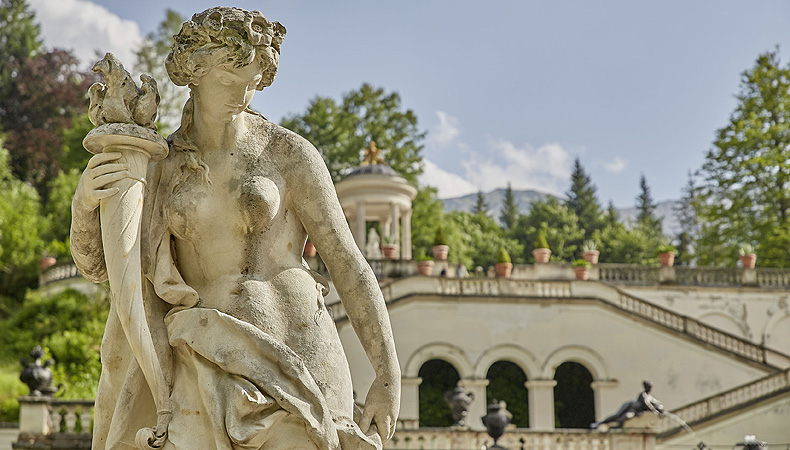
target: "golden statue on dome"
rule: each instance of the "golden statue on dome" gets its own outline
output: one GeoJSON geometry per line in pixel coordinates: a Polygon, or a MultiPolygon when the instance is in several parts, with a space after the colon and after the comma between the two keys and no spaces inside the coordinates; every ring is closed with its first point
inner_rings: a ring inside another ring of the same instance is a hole
{"type": "Polygon", "coordinates": [[[382,150],[377,147],[375,141],[371,140],[369,147],[365,151],[363,161],[361,162],[361,166],[372,165],[386,165],[386,163],[382,156],[382,150]]]}

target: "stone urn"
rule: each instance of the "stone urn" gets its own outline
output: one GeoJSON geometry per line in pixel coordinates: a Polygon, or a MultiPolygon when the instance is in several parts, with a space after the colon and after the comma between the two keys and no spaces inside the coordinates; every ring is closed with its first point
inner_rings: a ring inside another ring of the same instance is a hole
{"type": "Polygon", "coordinates": [[[432,273],[434,262],[432,261],[419,261],[417,264],[418,274],[423,275],[430,276],[432,273]]]}
{"type": "Polygon", "coordinates": [[[547,248],[535,248],[532,252],[535,262],[541,264],[548,263],[551,255],[551,250],[547,248]]]}
{"type": "Polygon", "coordinates": [[[755,253],[748,253],[738,257],[744,269],[754,269],[756,264],[757,256],[755,253]]]}
{"type": "Polygon", "coordinates": [[[673,267],[675,258],[675,252],[663,252],[658,254],[658,256],[660,263],[662,267],[673,267]]]}
{"type": "Polygon", "coordinates": [[[398,255],[399,245],[397,244],[382,244],[381,248],[384,259],[398,259],[398,255]]]}
{"type": "Polygon", "coordinates": [[[432,247],[433,256],[435,261],[446,261],[448,257],[449,251],[449,245],[436,245],[432,247]]]}
{"type": "Polygon", "coordinates": [[[498,277],[504,278],[508,278],[511,276],[513,265],[514,264],[506,262],[502,262],[495,265],[495,269],[498,277]]]}
{"type": "Polygon", "coordinates": [[[50,359],[42,363],[41,359],[45,355],[40,345],[36,346],[30,353],[30,357],[34,359],[31,363],[26,359],[22,360],[23,369],[20,375],[20,380],[28,386],[29,390],[29,395],[38,397],[43,396],[51,397],[56,393],[58,389],[52,386],[52,374],[49,368],[54,364],[54,360],[50,359]]]}
{"type": "Polygon", "coordinates": [[[451,408],[454,422],[454,426],[465,427],[469,408],[475,397],[473,393],[466,390],[460,386],[456,386],[454,389],[445,392],[444,399],[451,408]]]}
{"type": "Polygon", "coordinates": [[[600,252],[596,250],[592,250],[590,251],[586,251],[582,253],[582,258],[590,263],[590,264],[595,265],[598,263],[600,252]]]}
{"type": "Polygon", "coordinates": [[[580,267],[575,267],[573,268],[575,275],[576,279],[585,281],[588,280],[589,276],[589,268],[585,266],[578,266],[580,267]]]}
{"type": "Polygon", "coordinates": [[[317,253],[316,249],[312,242],[308,240],[305,245],[304,250],[304,256],[307,257],[315,257],[317,253]]]}
{"type": "Polygon", "coordinates": [[[505,429],[511,422],[512,418],[512,414],[507,411],[505,402],[498,401],[492,398],[492,402],[487,406],[487,414],[482,417],[483,424],[486,428],[487,432],[494,440],[494,445],[488,448],[502,448],[497,443],[498,439],[504,434],[505,429]]]}

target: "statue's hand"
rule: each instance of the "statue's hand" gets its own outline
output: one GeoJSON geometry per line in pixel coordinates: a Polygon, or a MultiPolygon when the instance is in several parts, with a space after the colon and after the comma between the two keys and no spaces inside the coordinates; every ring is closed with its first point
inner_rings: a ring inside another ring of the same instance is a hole
{"type": "Polygon", "coordinates": [[[360,424],[362,431],[367,434],[371,427],[371,423],[375,424],[378,433],[383,443],[391,438],[394,433],[400,405],[400,379],[387,379],[383,377],[377,377],[374,381],[367,395],[364,409],[360,424]]]}
{"type": "Polygon", "coordinates": [[[112,153],[100,153],[93,156],[89,161],[86,168],[79,181],[74,198],[73,203],[76,208],[86,211],[93,211],[98,207],[101,200],[116,194],[119,192],[119,188],[110,186],[114,182],[130,176],[129,168],[127,164],[112,162],[122,157],[120,153],[110,152],[112,153]]]}

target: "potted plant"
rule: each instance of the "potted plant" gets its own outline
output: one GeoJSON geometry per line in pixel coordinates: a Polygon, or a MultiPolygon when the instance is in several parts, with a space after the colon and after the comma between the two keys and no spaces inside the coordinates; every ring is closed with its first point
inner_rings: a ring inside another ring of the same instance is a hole
{"type": "Polygon", "coordinates": [[[305,244],[304,251],[304,253],[303,251],[305,257],[315,257],[317,252],[316,253],[316,249],[311,241],[308,236],[308,238],[305,244]]]}
{"type": "Polygon", "coordinates": [[[497,259],[497,263],[495,265],[495,269],[498,277],[509,278],[511,275],[513,265],[511,262],[511,258],[509,254],[506,249],[502,246],[499,251],[497,259]]]}
{"type": "Polygon", "coordinates": [[[398,255],[399,245],[395,242],[393,236],[383,236],[383,242],[381,246],[382,254],[385,259],[397,259],[398,255]]]}
{"type": "Polygon", "coordinates": [[[660,263],[664,267],[671,267],[674,265],[674,261],[677,250],[674,246],[667,244],[663,244],[658,246],[657,250],[660,263]]]}
{"type": "Polygon", "coordinates": [[[757,256],[753,245],[746,243],[742,243],[739,248],[739,259],[743,267],[747,269],[753,269],[755,268],[757,256]]]}
{"type": "Polygon", "coordinates": [[[597,248],[597,244],[592,239],[585,241],[582,246],[582,258],[587,261],[592,265],[594,265],[598,263],[600,253],[597,248]]]}
{"type": "Polygon", "coordinates": [[[589,271],[592,267],[592,263],[585,259],[578,259],[572,262],[572,266],[575,273],[576,279],[581,280],[588,280],[589,275],[589,271]]]}
{"type": "Polygon", "coordinates": [[[449,250],[447,239],[441,223],[437,228],[432,249],[434,260],[439,261],[446,261],[448,256],[449,250]]]}
{"type": "Polygon", "coordinates": [[[417,265],[418,273],[422,275],[431,276],[434,264],[434,263],[424,250],[420,250],[416,257],[417,261],[417,265]]]}
{"type": "Polygon", "coordinates": [[[545,227],[540,227],[542,228],[538,231],[538,235],[534,244],[535,247],[532,253],[536,263],[548,263],[550,258],[551,252],[546,236],[545,227]]]}

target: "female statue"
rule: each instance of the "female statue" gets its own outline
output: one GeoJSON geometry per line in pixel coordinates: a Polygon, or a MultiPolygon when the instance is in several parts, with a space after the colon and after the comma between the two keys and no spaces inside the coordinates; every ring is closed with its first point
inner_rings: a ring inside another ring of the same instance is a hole
{"type": "MultiPolygon", "coordinates": [[[[257,12],[219,6],[195,15],[178,32],[166,65],[172,82],[191,88],[179,129],[168,138],[169,153],[165,159],[148,164],[140,239],[145,311],[157,357],[170,390],[171,409],[158,410],[117,318],[111,311],[101,349],[103,367],[95,408],[93,450],[134,448],[136,431],[159,421],[168,429],[148,445],[168,449],[335,449],[378,448],[394,431],[399,406],[400,372],[385,304],[375,277],[353,240],[322,157],[308,141],[248,109],[254,93],[273,83],[285,29],[257,12]],[[303,264],[302,253],[307,234],[319,250],[345,308],[376,373],[361,416],[354,421],[354,401],[349,368],[333,321],[324,305],[325,281],[303,264]]],[[[107,279],[98,212],[100,201],[119,194],[114,184],[130,175],[118,152],[94,155],[83,174],[73,201],[72,254],[85,277],[98,282],[107,279]]]]}

